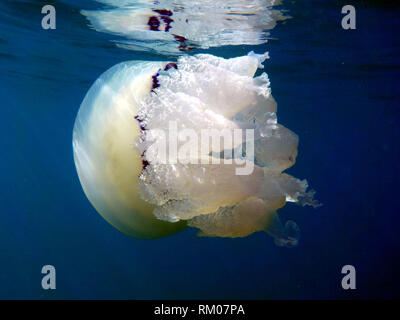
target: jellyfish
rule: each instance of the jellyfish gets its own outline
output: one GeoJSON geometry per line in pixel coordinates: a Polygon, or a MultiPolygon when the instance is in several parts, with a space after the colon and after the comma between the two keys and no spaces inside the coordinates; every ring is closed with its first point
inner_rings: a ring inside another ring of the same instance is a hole
{"type": "Polygon", "coordinates": [[[118,47],[139,51],[154,51],[165,54],[178,54],[187,52],[197,48],[207,48],[228,45],[255,45],[267,42],[268,30],[274,28],[277,22],[287,18],[275,7],[280,4],[278,0],[250,0],[243,3],[233,0],[218,1],[214,0],[202,0],[201,5],[196,5],[191,1],[185,0],[173,1],[169,0],[151,1],[147,0],[133,1],[125,0],[119,1],[97,0],[108,6],[102,9],[94,10],[82,10],[81,14],[87,18],[91,27],[97,31],[114,35],[120,37],[114,40],[118,47]]]}
{"type": "Polygon", "coordinates": [[[277,122],[277,105],[271,93],[270,82],[266,73],[256,74],[268,57],[268,53],[258,54],[251,52],[245,56],[226,59],[208,54],[178,57],[177,61],[130,61],[119,63],[100,76],[89,90],[80,107],[75,123],[73,134],[74,159],[81,184],[87,197],[97,211],[118,230],[137,238],[156,238],[170,235],[189,227],[199,229],[198,236],[223,237],[245,237],[262,230],[274,238],[277,245],[291,247],[297,244],[300,232],[294,220],[281,224],[277,211],[289,202],[316,207],[320,205],[314,198],[314,190],[308,190],[308,182],[282,172],[294,164],[297,156],[298,135],[277,122]],[[204,132],[222,133],[222,141],[205,136],[204,132]]]}

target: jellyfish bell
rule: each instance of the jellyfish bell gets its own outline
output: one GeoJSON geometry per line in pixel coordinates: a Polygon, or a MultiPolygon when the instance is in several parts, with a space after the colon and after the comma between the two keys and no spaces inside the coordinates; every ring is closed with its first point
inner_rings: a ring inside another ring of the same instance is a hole
{"type": "Polygon", "coordinates": [[[138,186],[140,173],[142,169],[142,159],[134,145],[135,139],[139,137],[140,131],[139,124],[134,118],[137,113],[136,107],[139,100],[152,89],[152,76],[167,64],[163,62],[149,62],[131,61],[121,63],[113,67],[100,76],[90,89],[82,103],[77,116],[73,132],[73,139],[74,159],[81,184],[87,197],[96,209],[109,223],[122,232],[131,236],[141,238],[154,238],[166,236],[177,232],[185,228],[186,222],[173,224],[159,220],[151,213],[155,206],[141,199],[138,186]]]}
{"type": "Polygon", "coordinates": [[[141,238],[154,238],[170,235],[183,229],[187,226],[198,228],[201,236],[244,237],[259,231],[264,231],[273,237],[278,246],[293,246],[297,244],[300,231],[293,221],[282,226],[276,212],[288,202],[295,202],[302,205],[319,206],[310,191],[306,180],[300,180],[281,172],[293,165],[296,159],[298,140],[297,135],[277,122],[275,101],[272,97],[267,74],[255,75],[269,55],[250,52],[247,56],[225,59],[207,54],[180,57],[177,62],[155,62],[131,61],[118,64],[107,71],[96,81],[87,94],[80,108],[75,124],[73,136],[74,159],[82,186],[89,200],[99,213],[116,228],[129,235],[141,238]],[[170,132],[172,121],[179,132],[190,129],[194,136],[201,137],[204,129],[219,130],[233,134],[238,130],[252,130],[254,141],[237,142],[233,139],[227,145],[209,146],[205,149],[198,148],[198,140],[173,139],[172,135],[160,133],[170,132]],[[179,153],[179,161],[165,162],[153,148],[160,141],[170,146],[173,141],[178,151],[185,148],[191,152],[179,153]],[[249,165],[253,169],[245,174],[237,174],[237,169],[249,165]],[[235,151],[244,149],[247,156],[235,151]],[[250,153],[251,145],[256,149],[250,153]],[[204,159],[211,161],[203,164],[204,159]]]}

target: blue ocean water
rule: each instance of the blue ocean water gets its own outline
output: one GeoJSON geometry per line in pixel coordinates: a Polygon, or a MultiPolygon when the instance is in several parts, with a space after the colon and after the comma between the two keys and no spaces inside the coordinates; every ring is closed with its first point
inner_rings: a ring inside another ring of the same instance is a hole
{"type": "Polygon", "coordinates": [[[196,51],[227,57],[244,55],[253,50],[259,53],[269,51],[271,59],[264,64],[270,78],[273,95],[278,103],[278,121],[300,136],[298,161],[288,172],[300,178],[306,178],[317,193],[316,197],[325,205],[316,209],[288,204],[279,211],[283,220],[294,219],[303,233],[298,246],[292,249],[278,247],[262,232],[243,239],[198,238],[193,228],[163,239],[141,240],[128,237],[116,230],[98,215],[83,193],[75,170],[72,153],[72,128],[80,103],[91,85],[101,73],[120,61],[139,59],[144,60],[175,59],[150,53],[130,51],[115,47],[112,36],[91,30],[79,9],[96,9],[100,5],[93,1],[6,1],[0,3],[0,95],[2,99],[0,122],[1,169],[0,204],[0,298],[55,299],[176,299],[204,298],[287,299],[330,299],[399,298],[399,207],[398,196],[399,160],[399,104],[400,38],[394,34],[400,28],[400,6],[394,1],[351,1],[357,10],[357,30],[343,30],[340,25],[342,7],[348,1],[283,1],[282,7],[292,18],[279,23],[271,32],[271,38],[267,44],[256,46],[231,46],[196,51]],[[55,265],[57,272],[57,290],[44,291],[41,287],[41,267],[47,264],[55,265]],[[57,9],[57,30],[41,29],[41,7],[52,3],[57,9]],[[357,271],[357,289],[344,291],[341,286],[342,265],[354,265],[357,271]]]}

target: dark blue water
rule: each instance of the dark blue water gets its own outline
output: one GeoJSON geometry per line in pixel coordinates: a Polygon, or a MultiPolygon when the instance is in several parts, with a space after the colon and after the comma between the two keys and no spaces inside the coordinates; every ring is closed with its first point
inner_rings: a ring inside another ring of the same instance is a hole
{"type": "Polygon", "coordinates": [[[113,228],[97,214],[84,195],[75,170],[72,154],[72,127],[80,104],[90,86],[101,73],[118,62],[136,59],[167,59],[154,54],[138,53],[117,48],[109,41],[112,37],[89,29],[79,9],[95,8],[99,5],[91,1],[2,1],[0,5],[0,86],[1,108],[0,122],[1,172],[0,197],[0,298],[124,298],[227,298],[310,299],[399,298],[399,221],[399,148],[400,92],[398,83],[400,71],[400,38],[396,33],[400,27],[400,6],[394,1],[352,1],[357,10],[357,30],[343,30],[340,25],[342,7],[348,1],[284,1],[283,6],[293,18],[277,24],[267,44],[255,47],[226,47],[207,50],[212,54],[228,57],[243,55],[252,50],[259,52],[269,51],[271,58],[266,64],[274,96],[278,103],[278,121],[301,136],[297,164],[288,171],[299,178],[307,178],[324,206],[314,209],[289,204],[279,211],[283,220],[294,219],[303,231],[298,247],[291,249],[277,247],[267,235],[259,233],[243,239],[197,238],[193,228],[167,238],[148,241],[127,237],[113,228]],[[57,8],[57,30],[41,30],[41,6],[50,2],[57,8]],[[46,264],[55,265],[57,272],[57,289],[49,292],[41,289],[41,267],[46,264]],[[341,267],[349,263],[357,269],[357,289],[345,291],[341,287],[341,267]]]}

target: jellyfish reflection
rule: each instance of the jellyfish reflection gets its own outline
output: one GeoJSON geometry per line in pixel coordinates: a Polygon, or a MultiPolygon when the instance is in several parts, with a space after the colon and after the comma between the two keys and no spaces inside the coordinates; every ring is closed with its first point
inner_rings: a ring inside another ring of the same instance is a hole
{"type": "Polygon", "coordinates": [[[153,1],[145,0],[117,1],[97,0],[107,5],[103,10],[82,10],[81,12],[88,20],[92,28],[98,31],[115,35],[121,37],[115,40],[116,44],[121,47],[138,51],[154,51],[165,54],[176,54],[188,52],[196,48],[205,48],[229,45],[255,45],[267,42],[268,31],[275,27],[277,21],[287,18],[275,7],[281,3],[275,0],[251,0],[247,1],[227,0],[204,0],[200,1],[186,0],[167,0],[153,1]]]}

